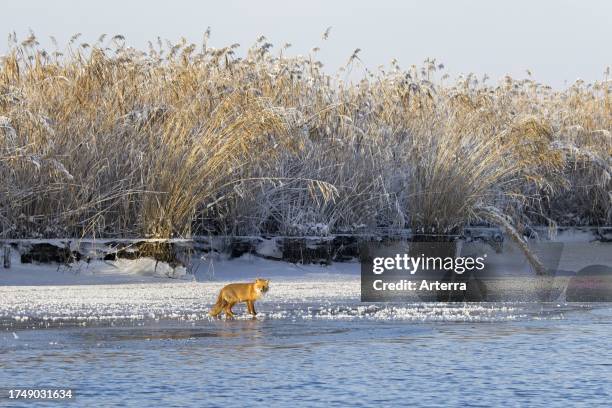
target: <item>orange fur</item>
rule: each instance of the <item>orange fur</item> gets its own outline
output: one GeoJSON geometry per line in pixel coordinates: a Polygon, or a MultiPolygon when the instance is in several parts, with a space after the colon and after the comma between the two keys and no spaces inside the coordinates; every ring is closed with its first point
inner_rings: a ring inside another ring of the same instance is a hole
{"type": "Polygon", "coordinates": [[[233,317],[234,315],[231,309],[235,304],[243,302],[247,304],[247,311],[254,316],[256,315],[254,304],[261,296],[269,290],[269,280],[263,279],[257,279],[251,283],[235,283],[227,285],[222,288],[215,304],[209,313],[210,316],[215,317],[224,312],[227,317],[233,317]]]}

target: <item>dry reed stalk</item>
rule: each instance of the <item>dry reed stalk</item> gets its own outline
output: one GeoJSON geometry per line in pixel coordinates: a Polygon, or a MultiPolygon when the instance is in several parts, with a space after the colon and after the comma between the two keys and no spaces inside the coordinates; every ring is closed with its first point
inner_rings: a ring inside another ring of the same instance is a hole
{"type": "MultiPolygon", "coordinates": [[[[0,61],[0,237],[115,236],[186,236],[207,231],[237,233],[325,233],[411,227],[419,232],[452,233],[473,222],[485,221],[519,231],[524,224],[608,225],[612,223],[610,172],[612,113],[610,72],[594,84],[577,83],[558,91],[529,79],[519,80],[507,77],[493,86],[471,74],[449,82],[441,64],[429,58],[422,67],[400,68],[397,62],[377,72],[368,72],[360,82],[345,82],[345,74],[327,75],[313,53],[306,57],[291,57],[284,48],[277,56],[265,38],[261,38],[239,59],[236,44],[217,49],[210,46],[208,32],[201,47],[185,41],[151,44],[147,52],[128,47],[122,35],[79,44],[76,35],[63,51],[41,49],[34,34],[21,43],[11,35],[11,50],[0,61]],[[495,217],[485,208],[498,209],[495,217]]],[[[347,69],[359,66],[356,50],[347,69]]]]}

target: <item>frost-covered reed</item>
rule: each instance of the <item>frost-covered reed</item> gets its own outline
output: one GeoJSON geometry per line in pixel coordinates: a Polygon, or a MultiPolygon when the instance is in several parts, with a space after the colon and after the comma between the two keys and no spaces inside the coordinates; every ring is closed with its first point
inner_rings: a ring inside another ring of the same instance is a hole
{"type": "MultiPolygon", "coordinates": [[[[601,81],[589,84],[579,81],[559,91],[529,79],[504,78],[497,84],[471,74],[450,83],[442,65],[433,60],[403,70],[396,62],[375,72],[366,71],[361,82],[347,82],[345,73],[326,75],[314,49],[309,56],[290,57],[286,46],[277,51],[263,36],[239,58],[236,44],[219,49],[209,47],[207,34],[202,44],[157,42],[144,51],[127,47],[123,36],[101,37],[95,44],[79,43],[77,34],[62,52],[41,49],[34,34],[21,43],[11,34],[9,51],[0,62],[0,237],[106,236],[172,237],[206,233],[298,235],[408,227],[427,234],[455,233],[468,223],[489,222],[520,233],[530,224],[611,225],[612,104],[609,68],[601,81]]],[[[357,49],[344,69],[361,68],[357,49]]]]}

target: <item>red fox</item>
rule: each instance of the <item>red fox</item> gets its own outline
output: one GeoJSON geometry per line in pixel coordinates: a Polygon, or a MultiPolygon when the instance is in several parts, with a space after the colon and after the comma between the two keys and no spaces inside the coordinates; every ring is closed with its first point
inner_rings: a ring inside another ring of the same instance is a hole
{"type": "Polygon", "coordinates": [[[221,312],[225,312],[226,317],[233,317],[234,315],[231,309],[237,303],[246,302],[248,312],[254,316],[256,315],[254,304],[259,298],[269,290],[269,280],[257,278],[254,283],[235,283],[227,285],[222,288],[215,304],[209,313],[210,316],[214,317],[218,316],[221,312]]]}

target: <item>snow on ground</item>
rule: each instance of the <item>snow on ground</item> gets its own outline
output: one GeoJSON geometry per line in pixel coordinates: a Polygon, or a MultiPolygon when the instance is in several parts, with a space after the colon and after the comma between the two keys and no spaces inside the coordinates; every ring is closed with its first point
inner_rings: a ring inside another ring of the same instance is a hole
{"type": "Polygon", "coordinates": [[[359,275],[360,270],[358,262],[338,263],[329,266],[315,265],[300,265],[265,259],[248,254],[231,260],[223,255],[193,260],[192,274],[188,274],[184,267],[172,268],[166,263],[149,258],[142,258],[135,260],[120,259],[116,261],[107,261],[77,262],[70,265],[46,264],[22,264],[17,253],[13,252],[11,269],[0,268],[0,286],[78,285],[145,283],[179,283],[187,281],[227,281],[239,279],[250,280],[260,277],[268,278],[285,277],[293,279],[308,279],[313,275],[320,278],[339,275],[359,275]]]}
{"type": "Polygon", "coordinates": [[[272,303],[276,305],[274,310],[261,306],[262,312],[275,313],[280,309],[279,304],[313,302],[319,302],[325,299],[354,300],[359,298],[359,263],[338,264],[328,267],[317,265],[295,265],[248,256],[236,259],[199,260],[193,268],[194,275],[186,275],[183,267],[178,272],[165,264],[146,258],[132,261],[124,260],[109,262],[78,263],[72,266],[22,264],[15,258],[11,270],[0,269],[0,322],[44,322],[76,321],[83,322],[112,321],[125,319],[172,318],[200,319],[205,318],[220,289],[229,282],[247,282],[261,276],[272,280],[272,290],[261,304],[272,303]]]}
{"type": "Polygon", "coordinates": [[[158,263],[152,258],[141,258],[136,260],[94,261],[90,263],[78,262],[70,265],[48,264],[21,264],[18,257],[14,256],[12,260],[12,265],[10,269],[0,268],[0,286],[14,286],[63,285],[82,285],[163,282],[174,280],[193,279],[187,275],[184,267],[172,268],[166,263],[158,263]]]}
{"type": "MultiPolygon", "coordinates": [[[[194,275],[181,275],[181,279],[162,277],[169,270],[158,264],[158,272],[152,273],[155,264],[153,260],[123,261],[70,268],[15,264],[11,271],[0,270],[0,328],[43,327],[80,324],[84,325],[117,324],[124,322],[163,319],[200,320],[210,319],[207,315],[220,289],[229,282],[250,281],[257,277],[271,279],[271,291],[256,304],[261,319],[357,319],[431,321],[477,321],[512,320],[525,317],[527,313],[522,307],[502,304],[440,304],[436,303],[372,304],[360,303],[360,267],[358,262],[338,263],[329,266],[317,265],[298,265],[268,260],[247,255],[237,259],[202,259],[194,268],[194,275]]],[[[239,318],[248,318],[242,304],[235,308],[239,318]]]]}

